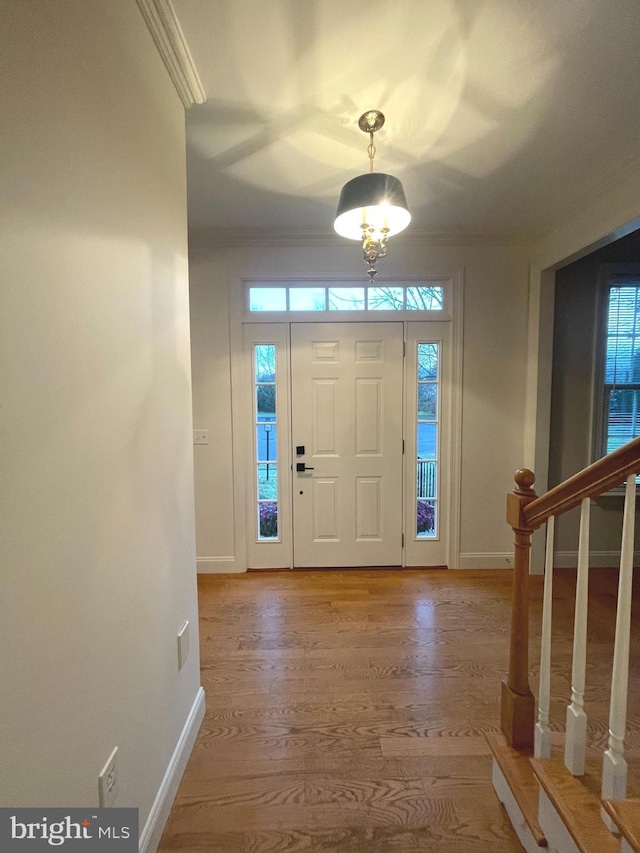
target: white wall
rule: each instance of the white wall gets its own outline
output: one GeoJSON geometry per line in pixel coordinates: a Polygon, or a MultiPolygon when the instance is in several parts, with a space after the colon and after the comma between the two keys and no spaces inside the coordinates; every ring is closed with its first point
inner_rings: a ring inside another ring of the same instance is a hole
{"type": "MultiPolygon", "coordinates": [[[[601,269],[604,264],[640,262],[640,233],[635,232],[559,270],[556,276],[555,301],[555,315],[549,467],[549,484],[555,486],[593,462],[592,405],[594,398],[593,375],[596,356],[597,309],[601,269]]],[[[622,523],[623,494],[600,498],[592,505],[590,535],[592,557],[606,566],[619,563],[622,523]]],[[[556,565],[577,565],[577,553],[580,511],[576,509],[557,519],[555,539],[556,565]]]]}
{"type": "Polygon", "coordinates": [[[229,297],[227,283],[227,269],[223,256],[217,261],[209,257],[195,258],[190,265],[191,342],[193,381],[193,420],[195,429],[210,429],[210,444],[194,446],[195,474],[196,538],[199,570],[214,571],[233,571],[235,567],[233,500],[233,481],[230,341],[229,328],[229,297]]]}
{"type": "Polygon", "coordinates": [[[117,805],[139,807],[143,827],[199,688],[198,670],[187,274],[184,111],[132,0],[10,0],[2,3],[2,117],[0,199],[2,269],[0,339],[2,533],[0,741],[0,806],[97,806],[99,772],[114,746],[119,746],[122,792],[117,805]],[[187,618],[193,627],[191,656],[178,672],[176,634],[187,618]]]}
{"type": "MultiPolygon", "coordinates": [[[[582,204],[570,215],[554,222],[554,210],[549,211],[549,229],[533,246],[529,294],[528,352],[527,361],[525,443],[525,465],[536,473],[536,487],[540,495],[547,489],[549,471],[552,364],[551,354],[553,338],[555,273],[560,268],[631,233],[640,226],[640,160],[622,165],[617,173],[600,176],[600,189],[584,199],[582,204]]],[[[542,574],[544,563],[544,530],[533,535],[532,564],[534,572],[542,574]]]]}
{"type": "MultiPolygon", "coordinates": [[[[392,243],[380,277],[425,276],[448,276],[464,269],[464,347],[462,477],[460,567],[505,567],[512,550],[512,535],[505,522],[505,493],[513,487],[513,471],[522,465],[523,454],[528,268],[525,249],[517,246],[482,244],[452,245],[392,243]]],[[[233,286],[242,277],[312,276],[322,270],[327,276],[366,277],[357,244],[342,245],[336,237],[336,246],[233,248],[193,253],[191,261],[192,351],[194,383],[194,426],[211,430],[212,444],[195,448],[198,566],[200,571],[243,570],[235,561],[234,540],[228,281],[233,286]]]]}
{"type": "MultiPolygon", "coordinates": [[[[527,408],[525,443],[525,463],[537,473],[540,494],[547,488],[548,470],[551,381],[551,352],[553,333],[553,301],[556,270],[632,232],[640,226],[640,160],[619,170],[618,174],[601,176],[601,189],[587,198],[573,213],[554,223],[554,211],[549,210],[550,220],[548,231],[533,246],[530,281],[528,345],[527,408]]],[[[542,537],[538,537],[537,558],[540,563],[542,537]]]]}

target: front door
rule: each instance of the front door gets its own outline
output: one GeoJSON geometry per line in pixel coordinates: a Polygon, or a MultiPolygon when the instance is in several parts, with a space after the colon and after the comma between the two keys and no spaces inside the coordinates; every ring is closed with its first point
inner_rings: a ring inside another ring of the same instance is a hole
{"type": "Polygon", "coordinates": [[[295,567],[399,566],[402,562],[403,449],[402,434],[403,400],[403,323],[294,323],[291,327],[291,386],[293,462],[293,552],[295,567]]]}

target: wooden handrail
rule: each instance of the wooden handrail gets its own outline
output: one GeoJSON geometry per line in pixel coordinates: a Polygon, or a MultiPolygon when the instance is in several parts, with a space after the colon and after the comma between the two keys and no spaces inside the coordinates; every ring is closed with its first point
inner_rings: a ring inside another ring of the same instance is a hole
{"type": "Polygon", "coordinates": [[[619,485],[631,475],[640,473],[640,436],[591,465],[541,496],[537,496],[533,488],[536,476],[527,469],[521,469],[515,473],[516,488],[507,497],[507,521],[514,533],[514,552],[512,609],[508,676],[502,683],[501,706],[501,727],[510,745],[515,748],[529,748],[534,742],[534,700],[529,684],[528,638],[529,634],[529,590],[530,550],[532,533],[551,517],[555,517],[581,504],[583,500],[601,495],[619,485]]]}
{"type": "Polygon", "coordinates": [[[557,516],[579,505],[584,498],[596,497],[621,484],[629,474],[636,474],[640,472],[640,437],[637,437],[612,453],[598,460],[583,470],[529,503],[522,510],[524,527],[534,530],[538,528],[551,516],[557,516]]]}

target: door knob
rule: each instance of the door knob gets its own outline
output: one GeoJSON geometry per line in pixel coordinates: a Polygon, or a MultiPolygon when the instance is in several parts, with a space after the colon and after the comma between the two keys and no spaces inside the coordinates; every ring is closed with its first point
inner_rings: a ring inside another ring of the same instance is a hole
{"type": "Polygon", "coordinates": [[[315,470],[314,467],[306,466],[304,462],[300,462],[302,463],[296,463],[296,472],[302,473],[309,470],[315,470]]]}

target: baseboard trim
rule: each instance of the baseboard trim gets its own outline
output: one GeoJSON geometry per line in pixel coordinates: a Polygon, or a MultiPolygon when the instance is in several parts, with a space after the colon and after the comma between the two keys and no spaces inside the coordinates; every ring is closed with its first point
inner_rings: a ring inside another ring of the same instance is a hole
{"type": "Polygon", "coordinates": [[[197,572],[204,574],[233,573],[242,573],[247,570],[239,565],[234,557],[207,557],[197,558],[197,572]]]}
{"type": "Polygon", "coordinates": [[[181,780],[205,714],[205,696],[204,689],[200,687],[188,716],[143,830],[140,837],[139,846],[140,853],[156,853],[181,780]]]}
{"type": "Polygon", "coordinates": [[[499,552],[495,553],[489,552],[470,552],[460,554],[459,565],[453,568],[468,569],[508,569],[512,568],[513,562],[513,552],[499,552]]]}
{"type": "MultiPolygon", "coordinates": [[[[620,551],[591,551],[589,557],[589,566],[595,568],[610,568],[619,567],[620,563],[620,551]]],[[[558,551],[554,553],[554,567],[561,568],[576,568],[578,563],[578,551],[558,551]]],[[[638,565],[640,560],[640,551],[634,551],[634,565],[638,565]]]]}

